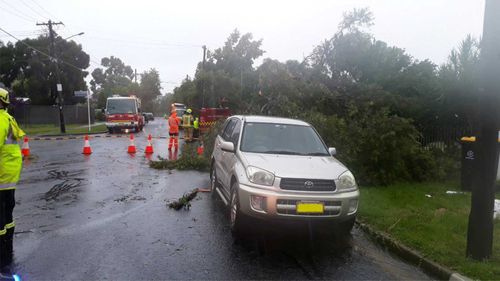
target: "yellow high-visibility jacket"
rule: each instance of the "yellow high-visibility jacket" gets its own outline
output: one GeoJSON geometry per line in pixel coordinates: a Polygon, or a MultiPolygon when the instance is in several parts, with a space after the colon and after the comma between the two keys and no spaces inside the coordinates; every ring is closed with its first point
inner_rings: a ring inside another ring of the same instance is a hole
{"type": "Polygon", "coordinates": [[[190,114],[184,114],[182,117],[182,126],[185,128],[189,128],[193,126],[193,120],[194,120],[192,115],[190,114]]]}
{"type": "Polygon", "coordinates": [[[22,157],[20,148],[18,142],[25,134],[19,127],[14,118],[8,114],[6,110],[0,108],[0,191],[15,189],[16,185],[19,180],[22,167],[22,157]]]}

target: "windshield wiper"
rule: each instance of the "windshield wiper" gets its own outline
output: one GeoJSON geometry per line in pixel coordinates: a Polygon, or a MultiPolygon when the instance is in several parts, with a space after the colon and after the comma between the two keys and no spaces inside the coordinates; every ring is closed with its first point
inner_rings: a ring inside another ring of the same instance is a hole
{"type": "Polygon", "coordinates": [[[331,155],[323,152],[314,152],[312,153],[308,153],[304,155],[311,156],[327,156],[331,155]]]}
{"type": "Polygon", "coordinates": [[[301,153],[292,151],[282,150],[271,150],[262,152],[263,153],[278,154],[295,155],[304,155],[301,153]]]}

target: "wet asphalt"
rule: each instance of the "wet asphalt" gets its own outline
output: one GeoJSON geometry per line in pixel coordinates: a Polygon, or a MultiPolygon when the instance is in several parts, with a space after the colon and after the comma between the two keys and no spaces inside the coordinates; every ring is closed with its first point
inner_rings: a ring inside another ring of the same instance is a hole
{"type": "MultiPolygon", "coordinates": [[[[306,229],[280,228],[265,224],[255,237],[234,242],[229,230],[228,211],[220,199],[208,193],[201,193],[192,201],[190,209],[177,211],[168,208],[166,204],[197,188],[207,188],[209,184],[208,173],[189,171],[160,171],[149,168],[144,152],[148,132],[157,137],[166,137],[167,131],[166,122],[158,118],[146,126],[145,131],[136,135],[137,155],[127,155],[128,138],[92,138],[90,142],[93,152],[90,156],[81,155],[84,140],[35,141],[29,142],[33,159],[26,162],[16,194],[17,205],[14,214],[17,223],[15,239],[15,268],[24,280],[106,280],[281,279],[408,280],[429,280],[429,277],[414,267],[406,264],[372,243],[361,230],[355,228],[349,239],[336,239],[327,236],[317,237],[306,229]]],[[[155,153],[151,158],[167,157],[167,138],[155,138],[153,142],[155,153]]]]}

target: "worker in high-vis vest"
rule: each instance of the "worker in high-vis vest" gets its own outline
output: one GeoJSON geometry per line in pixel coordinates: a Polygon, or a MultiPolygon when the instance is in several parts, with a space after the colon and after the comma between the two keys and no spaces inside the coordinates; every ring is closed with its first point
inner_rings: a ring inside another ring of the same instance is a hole
{"type": "Polygon", "coordinates": [[[169,132],[169,141],[168,150],[171,150],[173,146],[177,151],[178,147],[179,126],[180,121],[175,110],[174,109],[171,113],[170,117],[168,118],[169,132]]]}
{"type": "Polygon", "coordinates": [[[193,136],[196,138],[200,137],[199,136],[199,119],[200,118],[196,117],[193,123],[194,133],[193,131],[193,136]]]}
{"type": "Polygon", "coordinates": [[[6,111],[10,103],[9,98],[9,93],[0,87],[0,274],[6,274],[10,273],[10,268],[13,258],[13,240],[15,224],[13,217],[13,211],[15,204],[15,189],[20,177],[22,166],[22,157],[19,142],[25,134],[19,127],[14,118],[6,111]]]}
{"type": "Polygon", "coordinates": [[[182,125],[184,129],[185,135],[185,139],[187,142],[191,142],[193,139],[193,123],[194,119],[192,115],[192,111],[191,109],[187,109],[185,114],[182,117],[182,125]]]}

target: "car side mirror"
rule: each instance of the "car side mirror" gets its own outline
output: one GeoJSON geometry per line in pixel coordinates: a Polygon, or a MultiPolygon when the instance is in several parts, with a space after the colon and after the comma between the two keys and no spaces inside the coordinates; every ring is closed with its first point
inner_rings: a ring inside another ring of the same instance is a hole
{"type": "Polygon", "coordinates": [[[336,153],[336,148],[332,147],[330,147],[329,150],[330,155],[335,156],[337,152],[336,153]]]}
{"type": "Polygon", "coordinates": [[[221,143],[221,149],[222,151],[234,153],[235,149],[234,144],[231,142],[227,142],[225,141],[221,143]]]}

